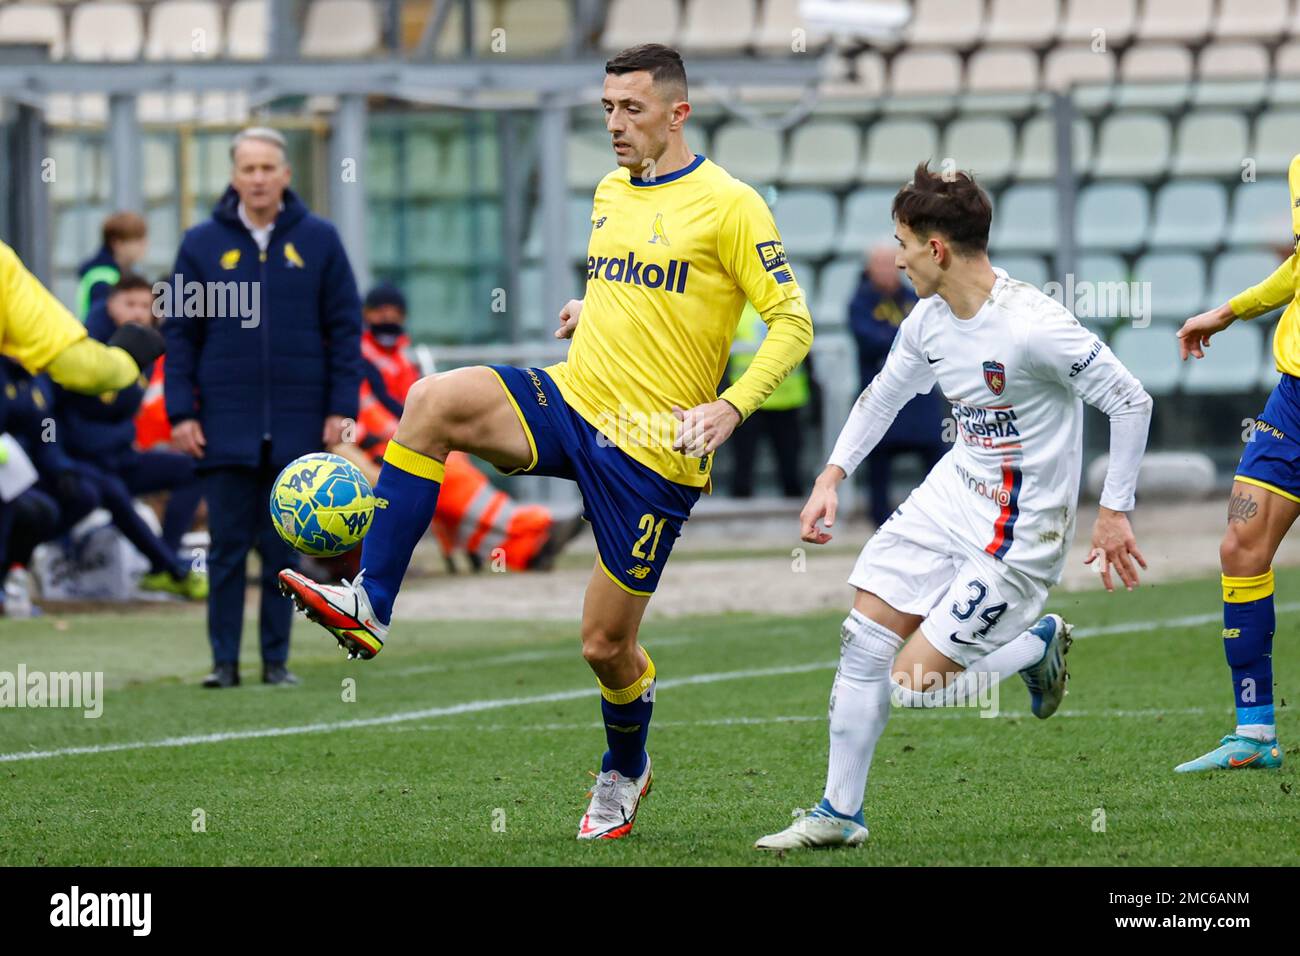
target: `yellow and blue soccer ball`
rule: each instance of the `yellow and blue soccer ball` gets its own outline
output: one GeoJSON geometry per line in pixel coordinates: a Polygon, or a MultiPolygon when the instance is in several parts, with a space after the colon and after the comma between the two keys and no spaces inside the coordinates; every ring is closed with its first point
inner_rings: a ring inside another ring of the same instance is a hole
{"type": "Polygon", "coordinates": [[[368,480],[354,464],[339,456],[326,453],[317,453],[300,457],[284,468],[275,481],[270,500],[271,518],[281,538],[299,552],[317,557],[332,557],[352,549],[367,534],[373,519],[375,498],[368,480]]]}

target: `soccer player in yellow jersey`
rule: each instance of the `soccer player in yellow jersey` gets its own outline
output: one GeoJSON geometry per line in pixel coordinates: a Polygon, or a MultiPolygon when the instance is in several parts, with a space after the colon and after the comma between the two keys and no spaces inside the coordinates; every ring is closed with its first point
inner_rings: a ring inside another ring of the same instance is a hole
{"type": "MultiPolygon", "coordinates": [[[[1234,479],[1220,552],[1224,606],[1223,641],[1232,676],[1238,725],[1214,750],[1174,768],[1180,772],[1244,768],[1261,769],[1281,767],[1283,757],[1275,726],[1271,656],[1275,625],[1273,559],[1281,542],[1300,513],[1300,307],[1295,296],[1300,288],[1300,251],[1295,251],[1271,276],[1214,309],[1189,319],[1178,332],[1180,357],[1203,359],[1211,338],[1238,320],[1246,321],[1287,305],[1273,338],[1276,367],[1283,374],[1250,433],[1234,479]]],[[[1294,250],[1300,241],[1300,159],[1297,155],[1290,164],[1289,175],[1294,250]]]]}
{"type": "Polygon", "coordinates": [[[812,341],[812,321],[771,215],[759,194],[689,148],[683,131],[690,115],[685,68],[676,50],[650,43],[624,51],[607,63],[602,102],[618,168],[596,187],[591,218],[585,298],[565,305],[557,337],[573,337],[567,361],[546,368],[470,367],[424,378],[413,386],[376,487],[377,511],[363,546],[361,575],[341,586],[319,585],[290,570],[281,572],[282,587],[310,617],[330,630],[353,657],[370,658],[380,650],[389,627],[392,605],[413,550],[433,515],[446,455],[455,448],[480,456],[505,472],[560,476],[577,481],[599,550],[581,613],[582,652],[598,680],[608,748],[578,832],[580,840],[627,836],[652,778],[645,742],[655,695],[656,667],[637,640],[639,623],[674,542],[700,493],[708,488],[713,453],[805,357],[812,341]],[[770,329],[744,375],[718,396],[739,314],[748,298],[770,329]]]}
{"type": "Polygon", "coordinates": [[[32,375],[47,372],[56,383],[72,391],[91,395],[122,389],[136,381],[143,369],[164,352],[161,335],[151,328],[132,324],[122,326],[106,344],[87,337],[86,328],[28,271],[12,248],[0,241],[0,353],[18,363],[32,375]]]}

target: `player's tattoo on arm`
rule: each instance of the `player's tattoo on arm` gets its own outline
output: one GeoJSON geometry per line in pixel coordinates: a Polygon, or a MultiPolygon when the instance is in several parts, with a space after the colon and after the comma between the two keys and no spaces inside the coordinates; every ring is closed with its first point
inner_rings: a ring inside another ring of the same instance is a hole
{"type": "Polygon", "coordinates": [[[1238,492],[1233,494],[1230,500],[1228,511],[1228,523],[1246,523],[1258,512],[1258,505],[1251,494],[1238,492]]]}

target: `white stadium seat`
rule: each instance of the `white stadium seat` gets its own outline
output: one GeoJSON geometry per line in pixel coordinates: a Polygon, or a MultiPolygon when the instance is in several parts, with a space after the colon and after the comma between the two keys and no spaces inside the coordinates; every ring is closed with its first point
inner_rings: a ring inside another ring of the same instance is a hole
{"type": "Polygon", "coordinates": [[[1147,190],[1136,182],[1093,183],[1080,191],[1077,204],[1076,230],[1080,247],[1091,250],[1132,252],[1142,245],[1149,224],[1149,202],[1147,190]]]}
{"type": "Polygon", "coordinates": [[[500,26],[504,30],[505,54],[511,56],[537,57],[556,54],[564,48],[574,29],[568,0],[508,0],[501,8],[500,26]]]}
{"type": "MultiPolygon", "coordinates": [[[[692,51],[723,52],[738,53],[750,45],[755,30],[756,12],[755,0],[688,0],[679,41],[680,47],[692,51]]],[[[652,4],[658,10],[663,4],[652,4]]]]}
{"type": "Polygon", "coordinates": [[[1099,38],[1104,39],[1107,50],[1123,46],[1133,35],[1137,19],[1137,9],[1136,0],[1067,0],[1066,10],[1062,23],[1060,37],[1063,41],[1092,43],[1099,38]]]}
{"type": "MultiPolygon", "coordinates": [[[[1048,179],[1055,175],[1058,166],[1056,145],[1055,116],[1049,114],[1031,117],[1022,127],[1014,175],[1018,179],[1048,179]]],[[[1085,118],[1076,117],[1073,123],[1072,167],[1076,174],[1087,173],[1091,165],[1092,143],[1092,126],[1085,118]]]]}
{"type": "Polygon", "coordinates": [[[1044,47],[1052,42],[1060,26],[1060,4],[1055,0],[991,0],[987,22],[983,37],[984,42],[1012,44],[1034,47],[1044,47]]]}
{"type": "Polygon", "coordinates": [[[900,97],[917,96],[943,96],[956,94],[961,89],[961,61],[956,54],[948,50],[904,50],[895,57],[891,65],[890,76],[890,91],[892,96],[900,97]]]}
{"type": "Polygon", "coordinates": [[[380,34],[378,12],[371,0],[313,0],[308,8],[301,41],[301,49],[303,57],[320,58],[360,58],[376,52],[380,45],[380,34]]]}
{"type": "Polygon", "coordinates": [[[800,13],[798,0],[763,0],[757,28],[754,35],[754,46],[761,53],[790,55],[794,50],[796,30],[803,31],[801,35],[804,50],[813,50],[821,47],[829,39],[825,33],[808,29],[800,13]]]}
{"type": "Polygon", "coordinates": [[[915,0],[912,19],[907,29],[908,42],[914,46],[939,46],[961,48],[970,47],[978,42],[984,18],[984,0],[915,0]]]}
{"type": "Polygon", "coordinates": [[[1213,0],[1144,0],[1142,16],[1137,26],[1137,35],[1140,40],[1167,40],[1194,43],[1202,42],[1210,33],[1213,8],[1213,0]]]}
{"type": "Polygon", "coordinates": [[[235,0],[229,9],[227,23],[227,55],[234,59],[264,59],[268,52],[268,0],[235,0]]]}
{"type": "Polygon", "coordinates": [[[1010,120],[1003,117],[967,117],[952,121],[945,130],[941,152],[944,160],[953,158],[957,169],[970,171],[984,184],[999,184],[1010,175],[1015,160],[1016,142],[1015,130],[1010,120]]]}
{"type": "Polygon", "coordinates": [[[1118,327],[1108,343],[1118,359],[1139,379],[1148,393],[1157,397],[1169,394],[1176,390],[1183,375],[1184,368],[1167,327],[1154,325],[1146,328],[1136,328],[1126,324],[1118,327]]]}
{"type": "Polygon", "coordinates": [[[1155,198],[1154,221],[1148,243],[1152,246],[1208,251],[1221,244],[1227,225],[1227,196],[1222,184],[1212,180],[1171,180],[1160,189],[1155,198]]]}
{"type": "Polygon", "coordinates": [[[1248,138],[1248,124],[1245,117],[1235,112],[1205,112],[1186,113],[1179,123],[1173,158],[1172,171],[1174,175],[1239,176],[1242,170],[1242,162],[1245,158],[1248,138]]]}
{"type": "Polygon", "coordinates": [[[1150,316],[1157,321],[1167,323],[1174,322],[1179,323],[1201,311],[1206,283],[1204,259],[1198,254],[1180,252],[1153,252],[1139,258],[1134,269],[1134,282],[1148,283],[1150,299],[1147,304],[1150,316]]]}
{"type": "Polygon", "coordinates": [[[854,179],[859,161],[861,134],[856,124],[839,121],[813,121],[799,125],[792,131],[789,158],[782,178],[787,182],[804,185],[833,185],[850,182],[854,179]]]}
{"type": "Polygon", "coordinates": [[[1256,174],[1285,173],[1289,168],[1292,158],[1300,152],[1300,110],[1275,111],[1263,113],[1256,121],[1253,142],[1249,155],[1256,160],[1256,174]]]}
{"type": "Polygon", "coordinates": [[[1264,179],[1254,182],[1239,183],[1234,191],[1231,221],[1227,230],[1227,244],[1231,249],[1246,246],[1272,246],[1288,244],[1292,237],[1291,204],[1288,185],[1285,179],[1264,179]]]}
{"type": "Polygon", "coordinates": [[[1286,30],[1291,0],[1220,0],[1217,14],[1214,20],[1212,30],[1217,39],[1253,38],[1271,41],[1283,35],[1286,30]]]}
{"type": "Polygon", "coordinates": [[[65,51],[65,35],[63,13],[57,6],[46,3],[11,3],[0,6],[0,43],[31,44],[45,44],[49,46],[51,59],[62,59],[65,51]]]}
{"type": "Polygon", "coordinates": [[[221,10],[213,0],[160,0],[149,12],[149,33],[145,51],[146,59],[158,60],[208,59],[218,57],[222,52],[223,39],[221,10]]]}
{"type": "Polygon", "coordinates": [[[73,59],[91,61],[130,61],[139,57],[143,44],[143,23],[140,6],[130,3],[95,0],[77,5],[72,12],[69,33],[69,51],[73,59]]]}
{"type": "Polygon", "coordinates": [[[714,160],[732,175],[752,185],[763,185],[776,181],[784,168],[781,135],[775,131],[733,122],[715,132],[713,144],[714,160]]]}
{"type": "Polygon", "coordinates": [[[1243,42],[1210,43],[1200,51],[1197,63],[1198,84],[1192,102],[1197,106],[1249,106],[1262,102],[1267,90],[1267,82],[1271,72],[1269,53],[1262,44],[1243,42]]]}
{"type": "Polygon", "coordinates": [[[938,159],[938,133],[934,124],[924,119],[891,118],[874,123],[869,129],[866,152],[859,178],[868,183],[886,183],[900,186],[911,179],[912,173],[919,162],[938,159]]]}
{"type": "Polygon", "coordinates": [[[1188,393],[1219,394],[1254,391],[1261,376],[1261,364],[1264,359],[1263,334],[1257,323],[1237,322],[1228,330],[1214,337],[1207,358],[1201,361],[1191,360],[1182,385],[1188,393]]]}
{"type": "Polygon", "coordinates": [[[854,191],[846,198],[841,217],[841,232],[835,247],[842,253],[863,255],[868,248],[878,243],[893,244],[892,202],[896,192],[894,188],[865,187],[854,191]]]}
{"type": "Polygon", "coordinates": [[[601,38],[601,46],[605,51],[616,52],[644,42],[660,42],[670,46],[676,44],[681,20],[679,4],[675,1],[664,3],[648,3],[643,0],[613,0],[609,5],[604,31],[601,38]]]}
{"type": "Polygon", "coordinates": [[[1017,184],[1006,189],[994,203],[995,213],[990,244],[999,253],[1016,252],[1039,252],[1056,246],[1058,239],[1057,193],[1053,186],[1017,184]]]}
{"type": "Polygon", "coordinates": [[[793,189],[780,192],[773,211],[787,254],[803,258],[819,258],[831,252],[838,228],[838,204],[831,193],[813,189],[793,189]]]}
{"type": "Polygon", "coordinates": [[[1107,117],[1102,124],[1098,136],[1099,143],[1093,167],[1094,174],[1100,177],[1128,177],[1155,178],[1163,174],[1169,164],[1172,134],[1169,122],[1165,117],[1154,113],[1116,113],[1107,117]]]}
{"type": "Polygon", "coordinates": [[[1120,108],[1143,107],[1171,108],[1183,105],[1188,98],[1193,70],[1193,56],[1185,46],[1167,43],[1154,44],[1135,44],[1126,51],[1120,63],[1120,85],[1115,100],[1115,105],[1120,108]]]}

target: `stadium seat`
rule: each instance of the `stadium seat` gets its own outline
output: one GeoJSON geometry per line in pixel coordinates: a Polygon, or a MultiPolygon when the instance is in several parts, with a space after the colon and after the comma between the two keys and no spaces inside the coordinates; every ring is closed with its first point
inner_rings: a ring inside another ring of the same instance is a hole
{"type": "Polygon", "coordinates": [[[1300,41],[1288,41],[1280,45],[1274,54],[1273,71],[1274,75],[1269,88],[1268,101],[1271,106],[1280,104],[1289,106],[1300,105],[1300,41]]]}
{"type": "Polygon", "coordinates": [[[1242,170],[1242,161],[1246,154],[1248,135],[1248,122],[1240,113],[1204,111],[1185,114],[1179,123],[1171,172],[1175,175],[1195,175],[1238,176],[1242,170]]]}
{"type": "Polygon", "coordinates": [[[611,146],[611,136],[607,131],[591,129],[571,132],[567,144],[566,174],[568,188],[576,190],[593,190],[598,182],[618,165],[611,146]]]}
{"type": "Polygon", "coordinates": [[[1142,41],[1176,41],[1191,44],[1196,44],[1205,40],[1210,33],[1213,8],[1213,0],[1145,0],[1137,27],[1137,38],[1142,41]]]}
{"type": "Polygon", "coordinates": [[[380,27],[377,9],[371,0],[314,0],[308,7],[301,40],[301,53],[306,58],[361,58],[377,52],[380,46],[380,27]]]}
{"type": "Polygon", "coordinates": [[[1044,60],[1043,71],[1043,85],[1050,90],[1058,91],[1075,90],[1076,105],[1082,113],[1095,113],[1109,106],[1112,96],[1112,86],[1117,70],[1115,55],[1109,48],[1102,52],[1095,52],[1088,46],[1058,46],[1049,51],[1044,60]]]}
{"type": "Polygon", "coordinates": [[[0,44],[45,44],[49,47],[51,59],[60,59],[64,56],[66,44],[63,14],[59,7],[48,3],[9,3],[0,6],[0,44]]]}
{"type": "Polygon", "coordinates": [[[1049,280],[1049,271],[1046,263],[1040,255],[1006,255],[992,257],[992,264],[1004,270],[1010,278],[1021,281],[1042,289],[1049,280]]]}
{"type": "Polygon", "coordinates": [[[149,10],[148,37],[145,49],[146,58],[152,60],[210,59],[220,56],[224,41],[220,8],[214,0],[161,0],[149,10]]]}
{"type": "Polygon", "coordinates": [[[1135,44],[1126,51],[1120,62],[1120,83],[1114,101],[1117,108],[1149,107],[1172,108],[1184,105],[1190,93],[1193,65],[1192,53],[1184,45],[1164,44],[1135,44]]]}
{"type": "MultiPolygon", "coordinates": [[[[1022,127],[1018,154],[1014,174],[1016,179],[1046,179],[1054,177],[1057,170],[1057,159],[1054,116],[1049,114],[1032,117],[1022,127]]],[[[1076,175],[1087,173],[1091,165],[1092,137],[1092,126],[1086,119],[1076,118],[1073,123],[1072,167],[1076,175]]]]}
{"type": "Polygon", "coordinates": [[[1112,114],[1103,121],[1099,135],[1099,144],[1093,167],[1093,174],[1102,178],[1121,177],[1154,179],[1163,174],[1169,164],[1171,133],[1169,120],[1155,113],[1133,112],[1112,114]]]}
{"type": "Polygon", "coordinates": [[[973,46],[978,42],[983,23],[984,0],[915,0],[912,18],[906,32],[908,45],[916,47],[925,46],[939,46],[963,49],[973,46]]]}
{"type": "Polygon", "coordinates": [[[228,9],[226,34],[227,40],[227,55],[233,59],[265,59],[268,53],[268,17],[267,0],[235,0],[228,9]]]}
{"type": "Polygon", "coordinates": [[[1179,357],[1177,347],[1167,326],[1153,326],[1137,329],[1128,324],[1121,324],[1112,335],[1108,343],[1116,356],[1142,384],[1147,393],[1157,397],[1170,394],[1177,390],[1185,367],[1179,357]]]}
{"type": "MultiPolygon", "coordinates": [[[[739,53],[751,44],[756,26],[756,0],[686,0],[686,8],[678,45],[687,50],[720,53],[739,53]]],[[[664,4],[653,4],[657,11],[664,4]]],[[[636,42],[646,42],[644,37],[636,42]]]]}
{"type": "Polygon", "coordinates": [[[1130,281],[1131,273],[1121,256],[1109,253],[1089,252],[1079,256],[1075,270],[1076,282],[1085,281],[1093,283],[1130,281]]]}
{"type": "Polygon", "coordinates": [[[680,26],[680,8],[677,2],[650,4],[642,0],[611,0],[609,6],[604,29],[600,43],[604,50],[614,52],[651,40],[675,46],[680,26]]]}
{"type": "Polygon", "coordinates": [[[503,29],[504,53],[509,56],[536,57],[555,54],[564,49],[574,28],[568,0],[507,0],[501,7],[500,25],[503,29]]]}
{"type": "Polygon", "coordinates": [[[1032,108],[1039,84],[1037,56],[1031,50],[1014,48],[983,49],[974,52],[968,60],[963,111],[991,111],[1009,115],[1022,114],[1032,108]]]}
{"type": "Polygon", "coordinates": [[[86,205],[78,204],[57,208],[53,211],[52,234],[52,263],[58,269],[72,269],[98,246],[99,227],[109,210],[101,205],[86,205]]]}
{"type": "Polygon", "coordinates": [[[891,118],[876,122],[869,128],[867,146],[860,177],[866,183],[886,183],[899,186],[910,180],[912,173],[919,162],[938,159],[938,134],[934,124],[924,119],[891,118]]]}
{"type": "Polygon", "coordinates": [[[1015,157],[1015,131],[1010,121],[1001,117],[959,118],[950,123],[945,130],[941,152],[944,160],[953,159],[957,169],[970,171],[985,184],[999,184],[1010,175],[1015,157]]]}
{"type": "Polygon", "coordinates": [[[106,0],[78,4],[72,11],[69,32],[69,51],[72,59],[88,61],[130,61],[139,57],[143,44],[143,23],[140,7],[136,4],[106,0]]]}
{"type": "Polygon", "coordinates": [[[1247,107],[1262,102],[1267,92],[1268,80],[1271,70],[1268,52],[1262,44],[1239,42],[1209,44],[1201,50],[1197,63],[1198,80],[1193,97],[1194,106],[1228,106],[1247,107]]]}
{"type": "Polygon", "coordinates": [[[823,268],[819,280],[819,285],[814,315],[816,324],[821,327],[846,325],[848,306],[858,285],[863,269],[862,257],[836,259],[823,268]]]}
{"type": "Polygon", "coordinates": [[[1060,27],[1060,5],[1056,2],[1044,2],[1040,0],[991,0],[982,40],[986,43],[1002,43],[1037,48],[1045,47],[1051,43],[1060,27]]]}
{"type": "Polygon", "coordinates": [[[781,134],[773,130],[756,127],[737,122],[733,122],[716,131],[713,140],[713,159],[732,175],[755,186],[768,184],[778,179],[784,166],[781,134]]]}
{"type": "Polygon", "coordinates": [[[789,183],[811,185],[833,185],[846,183],[854,180],[860,159],[861,132],[857,125],[842,121],[812,121],[796,126],[791,135],[789,158],[782,178],[789,183]]]}
{"type": "MultiPolygon", "coordinates": [[[[229,137],[224,134],[210,134],[196,137],[190,154],[192,161],[198,165],[191,180],[197,183],[199,197],[210,207],[205,200],[218,198],[230,183],[231,163],[229,152],[229,137]]],[[[210,213],[210,208],[203,208],[202,218],[210,213]]]]}
{"type": "Polygon", "coordinates": [[[816,294],[818,286],[817,279],[817,267],[809,260],[796,259],[790,259],[790,267],[800,287],[804,293],[806,301],[810,308],[817,301],[816,294]]]}
{"type": "MultiPolygon", "coordinates": [[[[894,98],[916,98],[921,95],[936,99],[935,108],[943,108],[951,102],[945,99],[955,95],[962,87],[962,61],[949,49],[904,49],[893,60],[889,68],[889,94],[894,98]]],[[[891,104],[901,109],[909,108],[914,104],[905,103],[891,104]]],[[[929,104],[922,104],[920,108],[927,109],[929,104]]]]}
{"type": "Polygon", "coordinates": [[[141,123],[185,123],[195,121],[199,111],[199,96],[192,91],[171,91],[166,93],[141,93],[137,99],[137,117],[141,123]]]}
{"type": "MultiPolygon", "coordinates": [[[[435,44],[436,56],[441,59],[458,59],[467,56],[463,36],[462,2],[451,3],[449,15],[435,44]]],[[[478,56],[491,54],[492,29],[497,23],[497,7],[493,0],[472,0],[473,49],[478,56]]]]}
{"type": "Polygon", "coordinates": [[[1210,180],[1172,180],[1160,189],[1155,200],[1154,221],[1148,244],[1154,247],[1167,247],[1193,249],[1207,251],[1221,244],[1227,223],[1227,195],[1221,184],[1210,180]]]}
{"type": "MultiPolygon", "coordinates": [[[[177,145],[170,136],[144,135],[141,141],[142,164],[141,177],[144,198],[149,201],[158,201],[174,196],[177,190],[177,145]]],[[[151,243],[158,241],[151,233],[150,238],[151,243]]]]}
{"type": "Polygon", "coordinates": [[[1261,282],[1274,272],[1282,261],[1281,257],[1269,251],[1257,250],[1234,250],[1215,257],[1213,261],[1209,295],[1207,301],[1211,307],[1219,305],[1241,292],[1261,282]]]}
{"type": "Polygon", "coordinates": [[[841,253],[862,255],[870,247],[881,242],[893,244],[892,202],[896,192],[894,188],[876,188],[869,187],[856,190],[847,197],[842,210],[840,234],[835,247],[841,253]]]}
{"type": "Polygon", "coordinates": [[[550,332],[551,321],[550,310],[545,307],[544,292],[544,268],[538,264],[522,267],[518,275],[516,300],[519,304],[517,319],[517,329],[524,338],[538,338],[550,332]]]}
{"type": "Polygon", "coordinates": [[[794,50],[795,30],[802,30],[803,51],[809,51],[821,48],[829,40],[825,32],[809,29],[800,13],[798,0],[764,0],[753,42],[755,49],[763,54],[790,55],[794,50]]]}
{"type": "Polygon", "coordinates": [[[1256,175],[1286,173],[1294,156],[1300,153],[1300,110],[1275,110],[1262,113],[1256,121],[1252,145],[1248,155],[1256,161],[1256,175]]]}
{"type": "Polygon", "coordinates": [[[367,139],[366,155],[367,177],[367,196],[378,199],[396,199],[403,195],[403,185],[399,180],[399,134],[389,129],[379,130],[372,128],[367,139]]]}
{"type": "Polygon", "coordinates": [[[1199,254],[1179,252],[1153,252],[1140,257],[1133,270],[1133,282],[1148,283],[1150,301],[1146,303],[1153,321],[1180,323],[1201,311],[1206,285],[1204,260],[1199,254]]]}
{"type": "Polygon", "coordinates": [[[1212,32],[1217,39],[1230,39],[1247,38],[1271,41],[1283,35],[1287,28],[1290,0],[1220,0],[1217,15],[1213,21],[1212,32]]]}
{"type": "Polygon", "coordinates": [[[1099,314],[1102,310],[1097,305],[1097,290],[1114,283],[1128,283],[1131,279],[1130,271],[1121,257],[1108,253],[1087,252],[1077,257],[1074,271],[1072,287],[1062,290],[1062,300],[1069,293],[1071,301],[1064,303],[1082,323],[1098,333],[1109,328],[1114,322],[1114,316],[1099,314]],[[1086,289],[1091,289],[1092,300],[1085,293],[1086,289]]]}
{"type": "Polygon", "coordinates": [[[1016,252],[1036,252],[1055,247],[1058,241],[1057,226],[1057,194],[1054,186],[1016,184],[1005,190],[994,203],[995,210],[990,246],[999,253],[1016,252]]]}
{"type": "Polygon", "coordinates": [[[1256,182],[1239,183],[1234,190],[1231,222],[1228,228],[1226,241],[1229,247],[1283,245],[1288,244],[1292,235],[1291,205],[1288,186],[1286,179],[1264,179],[1256,182]]]}
{"type": "MultiPolygon", "coordinates": [[[[107,197],[108,191],[107,185],[108,169],[103,150],[99,145],[89,141],[61,135],[50,135],[47,141],[48,156],[53,162],[50,196],[56,203],[98,201],[107,197]]],[[[98,222],[92,229],[98,230],[98,222]]]]}
{"type": "Polygon", "coordinates": [[[1079,192],[1076,220],[1077,237],[1081,248],[1092,250],[1113,250],[1130,253],[1140,247],[1146,234],[1149,220],[1149,203],[1147,190],[1137,183],[1116,182],[1112,183],[1093,183],[1079,192]]]}
{"type": "Polygon", "coordinates": [[[811,189],[794,189],[781,192],[773,210],[787,254],[804,258],[818,258],[830,252],[837,234],[838,222],[838,205],[832,193],[811,189]]]}
{"type": "MultiPolygon", "coordinates": [[[[149,249],[147,265],[153,267],[148,269],[149,275],[157,275],[170,270],[174,263],[176,250],[179,245],[179,212],[176,206],[170,203],[150,207],[145,214],[148,227],[149,249]]],[[[172,172],[172,183],[176,181],[172,172]]]]}
{"type": "Polygon", "coordinates": [[[1132,37],[1137,21],[1136,0],[1067,0],[1066,9],[1059,35],[1062,41],[1091,43],[1100,38],[1104,38],[1107,50],[1122,47],[1132,37]]]}
{"type": "Polygon", "coordinates": [[[398,226],[395,211],[396,203],[375,199],[372,192],[366,219],[368,251],[370,260],[370,265],[373,270],[387,270],[399,267],[401,263],[398,247],[398,226]]]}
{"type": "Polygon", "coordinates": [[[1263,333],[1257,324],[1240,321],[1224,332],[1212,338],[1210,348],[1203,360],[1190,359],[1183,385],[1187,393],[1208,394],[1222,394],[1254,391],[1258,386],[1264,354],[1263,333]]]}

